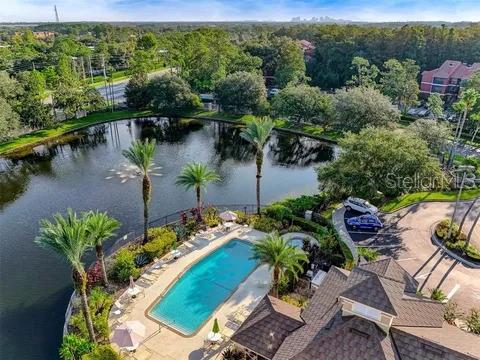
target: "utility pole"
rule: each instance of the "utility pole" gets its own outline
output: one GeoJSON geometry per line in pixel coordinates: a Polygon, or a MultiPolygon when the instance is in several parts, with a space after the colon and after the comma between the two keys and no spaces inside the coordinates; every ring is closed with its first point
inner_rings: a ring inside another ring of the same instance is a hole
{"type": "Polygon", "coordinates": [[[92,85],[94,83],[93,76],[92,66],[91,62],[91,58],[92,57],[88,56],[88,63],[89,71],[92,85]]]}
{"type": "Polygon", "coordinates": [[[59,23],[59,17],[56,5],[54,5],[55,18],[57,23],[59,23]]]}
{"type": "Polygon", "coordinates": [[[107,106],[109,106],[109,101],[108,90],[107,79],[105,67],[105,62],[104,55],[102,55],[102,65],[103,71],[104,83],[105,95],[107,103],[107,106]]]}
{"type": "Polygon", "coordinates": [[[86,81],[86,74],[85,72],[84,59],[82,55],[81,59],[82,75],[84,82],[86,81]]]}

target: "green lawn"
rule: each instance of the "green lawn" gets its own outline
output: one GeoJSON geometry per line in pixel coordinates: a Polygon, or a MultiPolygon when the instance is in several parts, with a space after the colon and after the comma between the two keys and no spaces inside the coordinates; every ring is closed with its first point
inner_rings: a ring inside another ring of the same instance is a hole
{"type": "Polygon", "coordinates": [[[150,111],[134,111],[122,110],[124,111],[108,112],[94,113],[79,119],[74,119],[62,122],[57,126],[52,128],[39,130],[23,135],[19,137],[0,144],[0,154],[6,154],[20,149],[26,147],[33,146],[37,144],[51,139],[72,131],[80,129],[94,124],[131,117],[149,116],[153,113],[150,111]]]}
{"type": "MultiPolygon", "coordinates": [[[[384,212],[392,212],[404,207],[418,202],[425,201],[455,201],[457,196],[457,192],[449,191],[451,192],[420,192],[409,194],[403,195],[388,201],[381,206],[380,210],[384,212]]],[[[479,196],[480,196],[480,189],[471,189],[462,191],[461,200],[471,200],[479,196]]]]}
{"type": "MultiPolygon", "coordinates": [[[[0,155],[5,154],[46,141],[72,131],[95,124],[124,118],[153,115],[153,111],[135,111],[121,110],[123,111],[106,112],[91,114],[83,118],[70,120],[60,123],[57,127],[35,131],[0,144],[0,155]]],[[[327,141],[335,141],[342,137],[340,133],[332,131],[326,131],[319,125],[294,124],[283,119],[276,119],[275,124],[276,128],[289,130],[294,130],[308,134],[327,141]]],[[[210,119],[227,121],[242,124],[252,120],[254,115],[237,115],[220,112],[203,110],[194,110],[179,114],[179,116],[196,118],[201,119],[210,119]]]]}

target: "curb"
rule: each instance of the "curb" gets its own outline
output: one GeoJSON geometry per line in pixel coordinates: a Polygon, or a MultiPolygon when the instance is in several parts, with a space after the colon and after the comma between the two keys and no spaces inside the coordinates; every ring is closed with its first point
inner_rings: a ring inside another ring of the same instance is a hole
{"type": "Polygon", "coordinates": [[[349,234],[346,228],[344,218],[345,208],[346,207],[342,206],[335,209],[332,215],[332,222],[335,229],[339,235],[342,241],[349,249],[352,254],[355,265],[358,263],[358,251],[356,246],[349,234]]]}
{"type": "MultiPolygon", "coordinates": [[[[439,240],[435,234],[434,229],[431,234],[431,239],[433,243],[441,249],[445,253],[456,260],[460,262],[464,265],[475,269],[480,269],[480,264],[477,264],[463,258],[444,246],[442,242],[439,240]]],[[[434,224],[431,226],[435,225],[437,224],[434,224]]]]}

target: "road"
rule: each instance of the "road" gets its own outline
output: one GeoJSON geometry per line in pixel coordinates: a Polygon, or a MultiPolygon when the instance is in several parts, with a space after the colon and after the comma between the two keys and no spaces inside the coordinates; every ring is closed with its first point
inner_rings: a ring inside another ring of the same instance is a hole
{"type": "MultiPolygon", "coordinates": [[[[115,104],[125,103],[126,100],[125,95],[125,88],[128,83],[129,79],[125,79],[114,83],[111,87],[113,90],[115,104]]],[[[105,99],[107,96],[107,91],[110,98],[110,90],[109,92],[108,86],[98,86],[96,88],[105,99]]],[[[163,74],[171,69],[164,69],[150,73],[149,74],[149,78],[151,78],[163,74]]]]}
{"type": "MultiPolygon", "coordinates": [[[[440,202],[432,202],[414,205],[391,214],[379,215],[386,227],[376,234],[372,233],[350,232],[353,239],[357,245],[370,246],[378,249],[381,254],[394,257],[408,272],[414,276],[419,283],[419,289],[425,294],[429,294],[429,290],[439,286],[447,296],[449,293],[464,311],[474,307],[480,308],[480,270],[467,267],[444,254],[431,242],[431,229],[433,224],[452,215],[454,207],[454,203],[440,202]]],[[[475,216],[480,210],[480,204],[477,204],[465,223],[465,229],[470,229],[475,216]]],[[[472,243],[480,248],[480,225],[473,230],[472,243]]],[[[456,221],[460,220],[470,203],[465,202],[460,205],[456,221]]],[[[352,216],[352,213],[345,216],[352,216]]]]}

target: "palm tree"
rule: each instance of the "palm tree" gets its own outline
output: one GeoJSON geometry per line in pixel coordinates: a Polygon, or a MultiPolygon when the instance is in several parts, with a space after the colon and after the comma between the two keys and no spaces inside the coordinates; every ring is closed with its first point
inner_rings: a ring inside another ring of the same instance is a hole
{"type": "Polygon", "coordinates": [[[455,135],[450,150],[448,168],[453,164],[453,152],[457,142],[461,139],[461,136],[463,132],[463,129],[468,113],[472,110],[476,103],[478,98],[480,98],[480,93],[473,89],[468,89],[461,93],[459,100],[453,104],[454,111],[455,110],[462,113],[462,117],[457,124],[455,135]]]}
{"type": "Polygon", "coordinates": [[[91,343],[96,342],[86,291],[87,281],[87,276],[82,261],[82,257],[89,245],[85,221],[78,219],[75,213],[70,209],[68,209],[66,218],[59,214],[54,215],[55,222],[51,222],[45,219],[40,221],[40,230],[39,235],[35,238],[35,242],[40,246],[50,250],[56,253],[65,259],[69,264],[72,270],[72,278],[76,292],[80,294],[82,310],[91,343]]]}
{"type": "Polygon", "coordinates": [[[298,273],[303,270],[302,263],[304,262],[308,262],[308,256],[301,250],[299,250],[288,244],[288,241],[284,239],[276,232],[275,232],[268,235],[253,245],[253,258],[269,266],[273,271],[273,295],[278,298],[278,289],[280,277],[288,274],[298,278],[298,273]]]}
{"type": "Polygon", "coordinates": [[[199,222],[202,219],[201,214],[201,190],[206,189],[208,182],[219,181],[220,179],[219,175],[213,170],[209,169],[207,165],[200,163],[195,163],[186,164],[177,178],[176,184],[184,186],[186,190],[194,188],[196,193],[197,207],[197,215],[199,222]]]}
{"type": "Polygon", "coordinates": [[[273,122],[268,118],[264,118],[261,120],[255,120],[248,123],[244,129],[243,128],[240,136],[247,141],[254,145],[256,152],[256,190],[257,210],[257,214],[261,215],[260,214],[260,180],[262,176],[263,155],[263,149],[274,126],[273,122]]]}
{"type": "Polygon", "coordinates": [[[98,211],[94,212],[92,211],[84,213],[84,215],[90,246],[95,247],[96,255],[101,267],[104,287],[108,285],[108,279],[104,259],[103,242],[115,235],[115,231],[120,227],[120,222],[115,219],[108,216],[106,212],[102,213],[98,211]]]}
{"type": "Polygon", "coordinates": [[[473,231],[475,228],[480,218],[480,212],[479,212],[476,217],[469,232],[467,236],[467,239],[465,244],[464,251],[467,249],[470,243],[472,235],[473,235],[473,231]]]}
{"type": "Polygon", "coordinates": [[[463,227],[467,217],[472,209],[475,205],[478,199],[479,201],[480,197],[476,197],[471,203],[468,208],[463,217],[459,225],[459,228],[457,232],[457,236],[461,236],[460,235],[462,232],[463,227]]]}
{"type": "Polygon", "coordinates": [[[142,189],[144,208],[144,236],[143,243],[145,244],[148,240],[148,225],[149,211],[148,207],[151,199],[151,181],[149,176],[149,172],[155,152],[155,140],[146,139],[145,142],[138,141],[133,141],[129,149],[122,151],[123,156],[129,160],[134,165],[138,167],[139,171],[143,177],[142,184],[142,189]]]}
{"type": "Polygon", "coordinates": [[[480,130],[480,112],[478,112],[476,113],[471,115],[470,118],[472,120],[476,123],[476,126],[473,135],[471,139],[471,142],[474,142],[475,139],[479,130],[480,130]]]}

